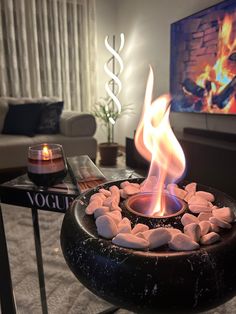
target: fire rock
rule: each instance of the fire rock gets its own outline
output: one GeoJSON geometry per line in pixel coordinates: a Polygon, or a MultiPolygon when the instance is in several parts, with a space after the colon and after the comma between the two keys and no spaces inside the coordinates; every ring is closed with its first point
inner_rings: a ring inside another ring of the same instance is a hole
{"type": "Polygon", "coordinates": [[[209,218],[213,216],[211,212],[202,212],[198,215],[198,219],[201,223],[201,221],[209,221],[209,218]]]}
{"type": "Polygon", "coordinates": [[[195,195],[194,192],[187,192],[187,194],[184,198],[184,202],[185,201],[188,203],[191,198],[195,195]]]}
{"type": "Polygon", "coordinates": [[[206,207],[210,206],[209,205],[207,200],[199,196],[194,195],[193,198],[192,196],[188,202],[189,205],[198,205],[206,207]]]}
{"type": "Polygon", "coordinates": [[[183,200],[186,196],[187,194],[188,193],[184,190],[177,187],[173,187],[170,192],[170,194],[174,195],[179,198],[183,200]]]}
{"type": "Polygon", "coordinates": [[[103,215],[99,217],[96,220],[97,231],[99,235],[107,239],[112,239],[118,232],[117,226],[113,219],[107,215],[103,215]]]}
{"type": "Polygon", "coordinates": [[[186,213],[182,216],[181,220],[181,224],[182,222],[183,226],[185,226],[192,223],[199,223],[199,219],[195,216],[191,214],[187,213],[186,213]]]}
{"type": "Polygon", "coordinates": [[[210,232],[211,230],[211,223],[208,221],[200,221],[199,225],[201,230],[201,236],[203,236],[210,232]]]}
{"type": "Polygon", "coordinates": [[[216,232],[214,233],[219,233],[220,231],[220,227],[219,226],[212,223],[211,224],[211,231],[216,232]]]}
{"type": "Polygon", "coordinates": [[[188,235],[193,241],[198,242],[199,242],[201,235],[201,229],[199,225],[200,224],[195,223],[191,223],[187,225],[184,228],[184,234],[188,235]]]}
{"type": "MultiPolygon", "coordinates": [[[[113,200],[112,196],[108,197],[103,201],[103,206],[107,206],[110,207],[110,206],[114,199],[113,200]]],[[[118,206],[118,203],[117,204],[118,206]]]]}
{"type": "Polygon", "coordinates": [[[89,204],[86,208],[86,211],[85,209],[86,214],[91,215],[95,212],[95,210],[103,205],[103,200],[101,198],[97,198],[95,199],[91,202],[89,204]]]}
{"type": "Polygon", "coordinates": [[[219,234],[214,232],[211,232],[207,234],[202,237],[201,238],[200,243],[201,241],[201,244],[205,245],[209,245],[214,243],[220,241],[221,238],[219,234]]]}
{"type": "Polygon", "coordinates": [[[112,243],[114,244],[122,247],[135,249],[146,250],[148,249],[149,243],[147,240],[129,233],[119,233],[112,239],[112,243]]]}
{"type": "Polygon", "coordinates": [[[108,190],[101,188],[103,189],[99,189],[99,193],[101,193],[107,197],[111,196],[111,192],[108,190]]]}
{"type": "Polygon", "coordinates": [[[149,227],[147,225],[140,223],[139,223],[135,225],[131,232],[132,234],[136,234],[140,232],[143,232],[149,230],[149,227]]]}
{"type": "Polygon", "coordinates": [[[195,195],[200,197],[210,202],[214,202],[215,198],[213,194],[209,192],[203,191],[197,191],[195,194],[195,195]]]}
{"type": "Polygon", "coordinates": [[[117,225],[118,225],[121,220],[122,220],[122,216],[120,211],[119,210],[115,210],[115,211],[105,213],[105,215],[107,215],[111,217],[117,225]]]}
{"type": "Polygon", "coordinates": [[[125,181],[120,184],[121,189],[122,189],[126,186],[130,184],[130,182],[129,181],[125,181]]]}
{"type": "Polygon", "coordinates": [[[190,183],[185,186],[185,190],[189,193],[191,193],[195,194],[197,185],[197,183],[193,182],[191,183],[190,183]]]}
{"type": "Polygon", "coordinates": [[[199,205],[198,205],[193,204],[189,205],[189,208],[191,212],[196,213],[207,212],[211,212],[211,208],[209,206],[199,205]]]}
{"type": "Polygon", "coordinates": [[[92,202],[94,200],[98,200],[100,197],[103,201],[104,199],[105,201],[106,197],[103,193],[97,193],[93,194],[90,198],[90,202],[92,202]]]}
{"type": "Polygon", "coordinates": [[[216,225],[222,228],[229,229],[232,227],[231,224],[230,224],[219,218],[217,218],[213,216],[213,218],[212,216],[209,220],[211,223],[216,225]]]}
{"type": "Polygon", "coordinates": [[[169,245],[170,249],[178,251],[186,251],[199,249],[199,244],[194,241],[188,236],[186,234],[180,233],[174,236],[169,243],[169,245]]]}
{"type": "Polygon", "coordinates": [[[109,207],[111,211],[113,211],[117,210],[121,212],[122,210],[117,203],[117,201],[116,200],[112,200],[110,203],[109,207]]]}
{"type": "Polygon", "coordinates": [[[224,208],[214,209],[212,212],[214,217],[215,217],[229,223],[233,222],[235,218],[234,212],[228,207],[222,207],[224,208]]]}
{"type": "Polygon", "coordinates": [[[171,239],[171,235],[167,230],[166,228],[156,228],[158,229],[154,229],[150,230],[150,232],[147,240],[149,241],[149,247],[150,249],[154,249],[164,245],[168,243],[171,239]]]}
{"type": "Polygon", "coordinates": [[[111,193],[111,197],[113,201],[114,199],[117,203],[117,205],[119,204],[120,200],[120,189],[115,185],[114,185],[110,187],[109,190],[111,193]]]}
{"type": "Polygon", "coordinates": [[[166,229],[170,234],[172,239],[176,234],[182,233],[181,230],[174,228],[168,228],[166,229]]]}
{"type": "Polygon", "coordinates": [[[125,218],[122,219],[118,224],[118,233],[131,233],[131,223],[129,219],[125,217],[125,218]]]}
{"type": "Polygon", "coordinates": [[[99,216],[105,215],[104,214],[108,212],[109,212],[109,207],[104,206],[100,206],[102,207],[97,208],[94,213],[94,216],[96,220],[99,216]]]}
{"type": "Polygon", "coordinates": [[[130,185],[128,185],[124,187],[123,190],[124,194],[128,196],[131,196],[140,192],[140,188],[136,186],[130,185]]]}

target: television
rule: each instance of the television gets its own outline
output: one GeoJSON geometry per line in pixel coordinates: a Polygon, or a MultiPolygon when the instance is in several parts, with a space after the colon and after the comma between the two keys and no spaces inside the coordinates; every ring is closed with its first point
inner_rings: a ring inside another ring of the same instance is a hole
{"type": "Polygon", "coordinates": [[[175,112],[189,112],[226,114],[236,114],[236,0],[226,0],[171,24],[170,86],[170,92],[172,96],[171,106],[171,110],[175,112]]]}

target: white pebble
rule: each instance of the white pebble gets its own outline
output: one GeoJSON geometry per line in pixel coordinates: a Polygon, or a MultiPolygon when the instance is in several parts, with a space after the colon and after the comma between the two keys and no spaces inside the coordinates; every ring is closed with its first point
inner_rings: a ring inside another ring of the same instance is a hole
{"type": "Polygon", "coordinates": [[[195,195],[194,192],[187,192],[187,194],[184,198],[184,202],[185,200],[188,204],[189,201],[192,197],[193,196],[195,195]]]}
{"type": "MultiPolygon", "coordinates": [[[[110,196],[111,197],[107,197],[103,202],[103,206],[107,206],[110,207],[110,205],[114,199],[110,196]]],[[[118,203],[117,204],[118,206],[118,203]]]]}
{"type": "Polygon", "coordinates": [[[96,220],[97,231],[99,235],[107,239],[111,239],[116,235],[118,231],[117,226],[113,219],[107,215],[103,215],[99,217],[96,220]]]}
{"type": "Polygon", "coordinates": [[[235,218],[235,214],[234,214],[233,210],[232,210],[228,207],[224,207],[222,208],[214,209],[212,212],[213,216],[222,220],[229,223],[233,222],[235,218]]]}
{"type": "Polygon", "coordinates": [[[197,185],[197,183],[193,182],[188,184],[185,186],[185,189],[187,192],[195,194],[197,185]]]}
{"type": "Polygon", "coordinates": [[[211,227],[211,223],[208,221],[200,221],[199,225],[201,230],[201,236],[203,236],[210,232],[212,230],[211,227]]]}
{"type": "Polygon", "coordinates": [[[101,198],[97,198],[95,199],[91,202],[88,205],[85,210],[86,214],[91,215],[95,212],[95,210],[103,205],[103,200],[101,198]]]}
{"type": "Polygon", "coordinates": [[[191,214],[187,213],[186,213],[182,216],[181,220],[181,224],[182,222],[183,226],[185,226],[191,223],[199,223],[199,221],[198,217],[195,216],[191,214]]]}
{"type": "Polygon", "coordinates": [[[166,230],[170,233],[171,237],[171,238],[175,236],[177,234],[182,233],[181,230],[180,230],[176,228],[166,228],[166,230]]]}
{"type": "Polygon", "coordinates": [[[130,220],[126,217],[124,217],[118,224],[118,233],[131,233],[131,224],[130,220]]]}
{"type": "Polygon", "coordinates": [[[124,194],[128,196],[131,196],[140,192],[140,188],[132,185],[128,185],[124,187],[123,190],[124,194]]]}
{"type": "Polygon", "coordinates": [[[205,245],[209,245],[214,243],[220,241],[221,238],[219,234],[214,232],[211,232],[207,234],[202,237],[200,241],[201,243],[201,244],[205,245]]]}
{"type": "Polygon", "coordinates": [[[177,187],[174,187],[170,190],[172,191],[169,191],[171,195],[173,195],[183,200],[186,196],[187,194],[188,193],[184,190],[177,187]]]}
{"type": "Polygon", "coordinates": [[[199,249],[199,244],[194,241],[188,236],[182,233],[178,233],[173,237],[169,243],[169,245],[170,249],[178,251],[186,251],[199,249]]]}
{"type": "Polygon", "coordinates": [[[112,239],[112,243],[122,247],[134,249],[147,250],[149,245],[149,242],[146,240],[142,238],[129,233],[119,233],[112,239]]]}
{"type": "Polygon", "coordinates": [[[130,183],[129,181],[125,181],[121,183],[120,186],[122,189],[127,185],[131,184],[130,183]]]}
{"type": "Polygon", "coordinates": [[[198,205],[208,207],[208,201],[205,199],[199,196],[194,195],[194,196],[191,197],[188,202],[189,205],[198,205]]]}
{"type": "Polygon", "coordinates": [[[122,210],[117,203],[117,201],[116,200],[112,200],[109,205],[110,210],[113,211],[117,210],[121,212],[122,210]]]}
{"type": "Polygon", "coordinates": [[[229,229],[232,227],[231,224],[230,224],[227,222],[226,222],[219,218],[213,217],[212,216],[209,220],[211,223],[216,225],[222,228],[229,229]]]}
{"type": "Polygon", "coordinates": [[[109,190],[111,193],[111,198],[118,203],[116,204],[118,205],[120,201],[120,189],[115,185],[114,185],[110,187],[109,190]]]}
{"type": "Polygon", "coordinates": [[[220,227],[212,223],[211,224],[211,231],[216,232],[214,233],[219,233],[220,231],[220,227]]]}
{"type": "Polygon", "coordinates": [[[94,201],[92,200],[97,200],[98,198],[102,198],[100,199],[105,200],[106,198],[106,196],[102,193],[97,193],[93,194],[90,198],[90,202],[94,201]]]}
{"type": "Polygon", "coordinates": [[[118,223],[122,220],[122,216],[120,211],[118,210],[114,210],[116,211],[108,212],[104,215],[107,215],[111,217],[118,226],[118,223]]]}
{"type": "Polygon", "coordinates": [[[198,223],[193,223],[186,225],[184,228],[184,234],[188,235],[193,241],[198,242],[199,242],[201,235],[201,229],[198,223]]]}
{"type": "Polygon", "coordinates": [[[209,218],[212,217],[212,213],[210,212],[201,212],[198,216],[198,218],[200,222],[203,221],[209,221],[209,218]]]}
{"type": "Polygon", "coordinates": [[[189,208],[192,213],[196,213],[207,212],[211,212],[211,208],[207,206],[202,205],[198,205],[192,204],[188,206],[190,207],[189,208]]]}
{"type": "Polygon", "coordinates": [[[131,232],[132,234],[136,234],[140,232],[143,232],[149,230],[149,227],[147,225],[140,223],[139,223],[135,225],[131,232]]]}
{"type": "Polygon", "coordinates": [[[201,196],[200,197],[205,199],[210,202],[214,202],[215,198],[213,194],[209,192],[203,191],[198,191],[194,194],[197,196],[201,196]]]}
{"type": "Polygon", "coordinates": [[[102,206],[98,208],[94,211],[94,215],[95,219],[99,217],[100,216],[104,215],[105,213],[109,212],[109,207],[102,206]]]}
{"type": "Polygon", "coordinates": [[[103,189],[99,189],[99,193],[101,193],[106,197],[107,197],[111,196],[111,192],[108,190],[101,188],[103,189]]]}
{"type": "Polygon", "coordinates": [[[124,190],[122,189],[120,189],[120,197],[124,199],[127,199],[128,197],[124,192],[124,190]]]}
{"type": "Polygon", "coordinates": [[[149,241],[149,247],[150,249],[154,249],[164,245],[168,243],[171,239],[171,235],[167,230],[166,228],[155,228],[157,229],[152,229],[149,235],[147,240],[149,241]]]}

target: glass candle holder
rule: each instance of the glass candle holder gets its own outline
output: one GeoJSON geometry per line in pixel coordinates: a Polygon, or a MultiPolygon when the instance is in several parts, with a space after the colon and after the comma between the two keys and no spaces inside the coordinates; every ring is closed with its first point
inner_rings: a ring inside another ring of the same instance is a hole
{"type": "Polygon", "coordinates": [[[48,187],[56,184],[61,182],[65,177],[67,173],[67,167],[64,156],[64,152],[62,146],[58,144],[50,144],[44,143],[29,147],[28,152],[28,164],[27,166],[28,176],[31,181],[38,186],[48,187]]]}

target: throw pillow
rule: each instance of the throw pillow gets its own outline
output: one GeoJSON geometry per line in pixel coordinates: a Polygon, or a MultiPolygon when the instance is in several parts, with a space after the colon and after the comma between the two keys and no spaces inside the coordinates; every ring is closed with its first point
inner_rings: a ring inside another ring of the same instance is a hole
{"type": "Polygon", "coordinates": [[[26,104],[9,104],[9,109],[8,111],[5,119],[2,133],[5,134],[16,134],[21,135],[34,136],[40,117],[41,112],[42,108],[42,104],[34,103],[28,103],[26,104]]]}
{"type": "Polygon", "coordinates": [[[60,118],[63,108],[63,101],[59,101],[61,102],[55,102],[51,103],[43,104],[43,106],[39,122],[37,129],[37,133],[42,134],[54,134],[59,133],[60,129],[60,118]]]}

